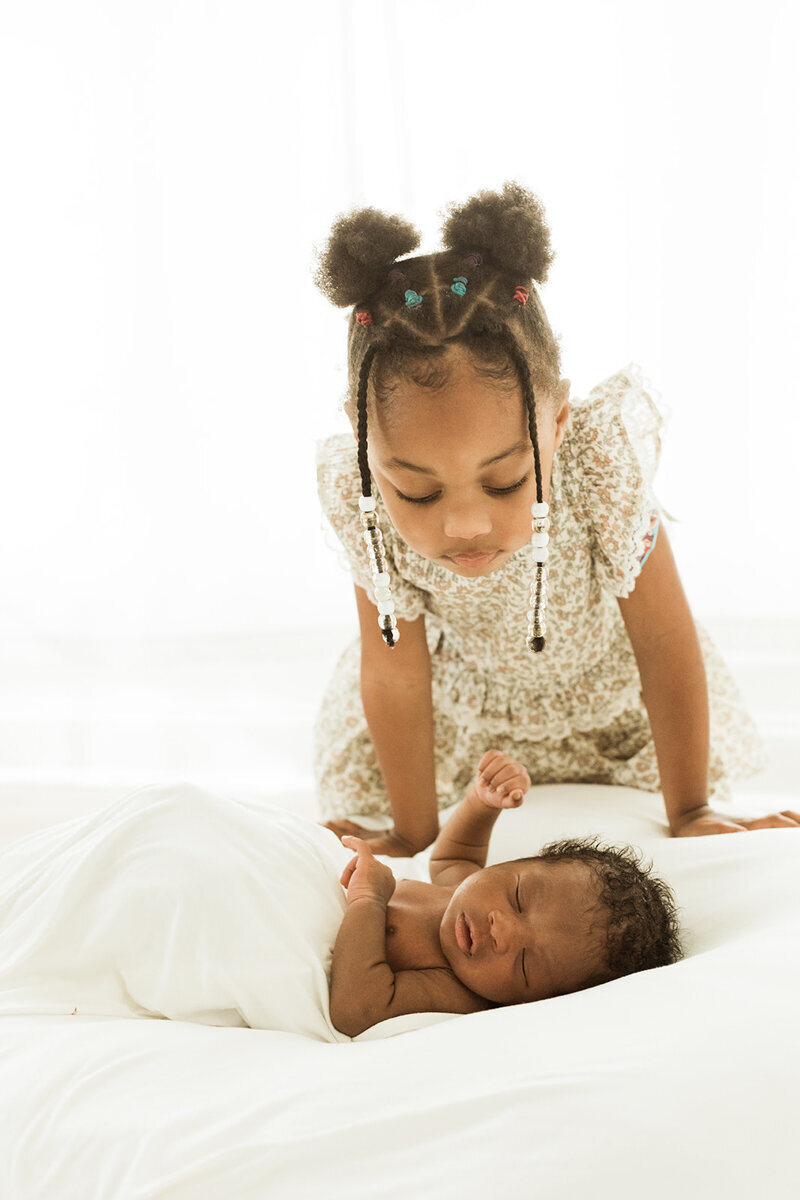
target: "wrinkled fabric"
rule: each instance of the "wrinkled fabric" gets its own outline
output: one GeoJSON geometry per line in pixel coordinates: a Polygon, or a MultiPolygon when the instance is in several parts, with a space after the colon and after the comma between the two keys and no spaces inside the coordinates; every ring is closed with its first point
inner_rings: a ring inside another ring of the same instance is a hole
{"type": "Polygon", "coordinates": [[[325,1042],[349,1041],[330,1023],[329,978],[333,947],[347,903],[338,877],[351,855],[330,831],[281,807],[222,797],[185,783],[146,787],[123,797],[99,813],[60,824],[24,838],[0,850],[0,1017],[16,1014],[68,1014],[163,1018],[203,1024],[287,1031],[325,1042]]]}
{"type": "MultiPolygon", "coordinates": [[[[660,787],[656,756],[634,653],[616,600],[632,593],[662,516],[652,488],[660,452],[663,419],[637,367],[632,364],[593,389],[585,401],[573,403],[565,436],[555,458],[551,482],[547,634],[545,651],[533,655],[525,645],[532,565],[529,546],[519,550],[498,571],[480,578],[464,578],[414,552],[393,529],[379,494],[376,498],[397,617],[411,621],[424,614],[431,655],[435,725],[437,793],[441,808],[453,802],[469,785],[476,762],[491,745],[522,760],[535,783],[575,781],[620,784],[657,792],[660,787]]],[[[325,693],[316,727],[315,766],[324,817],[390,812],[361,702],[358,639],[344,652],[325,693]]],[[[729,672],[704,629],[697,626],[708,679],[711,727],[710,802],[728,797],[730,779],[755,772],[763,763],[762,744],[729,672]]],[[[319,445],[318,487],[323,510],[338,540],[354,583],[375,597],[359,519],[360,480],[354,438],[338,434],[319,445]]]]}

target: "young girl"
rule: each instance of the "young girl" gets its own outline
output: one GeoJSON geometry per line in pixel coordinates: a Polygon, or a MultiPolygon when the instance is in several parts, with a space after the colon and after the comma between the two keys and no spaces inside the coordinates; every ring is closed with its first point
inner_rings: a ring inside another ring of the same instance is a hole
{"type": "Polygon", "coordinates": [[[730,779],[759,768],[762,747],[719,654],[691,616],[651,488],[659,451],[660,416],[635,366],[619,371],[571,409],[558,348],[534,284],[544,283],[552,257],[548,230],[538,198],[516,184],[506,184],[502,193],[481,193],[448,214],[440,253],[405,259],[420,239],[403,220],[367,208],[337,220],[321,260],[316,282],[335,305],[353,306],[349,328],[349,397],[346,407],[356,438],[338,435],[321,443],[318,484],[323,509],[345,549],[354,580],[361,635],[339,661],[324,698],[316,733],[316,768],[323,816],[334,832],[367,838],[376,853],[410,855],[434,841],[439,808],[455,802],[469,786],[468,766],[488,742],[520,760],[536,783],[575,780],[662,790],[671,831],[686,836],[800,823],[800,815],[788,812],[753,821],[720,815],[712,806],[729,794],[730,779]],[[393,829],[377,834],[343,818],[350,814],[392,814],[393,829]]]}

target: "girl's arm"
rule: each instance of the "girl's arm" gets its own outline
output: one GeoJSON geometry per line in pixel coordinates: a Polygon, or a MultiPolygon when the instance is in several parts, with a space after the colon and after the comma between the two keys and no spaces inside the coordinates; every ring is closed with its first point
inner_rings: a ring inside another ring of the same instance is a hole
{"type": "Polygon", "coordinates": [[[441,830],[433,847],[429,866],[431,881],[439,885],[456,886],[464,879],[485,866],[491,834],[496,820],[503,808],[517,807],[532,784],[524,768],[516,761],[496,750],[489,750],[482,758],[477,768],[475,781],[441,830]]]}
{"type": "Polygon", "coordinates": [[[662,527],[653,550],[630,596],[618,601],[635,654],[642,683],[642,692],[653,734],[666,809],[672,833],[684,836],[743,831],[774,827],[800,827],[800,813],[791,809],[757,818],[735,817],[714,812],[707,804],[708,788],[709,734],[708,695],[704,663],[695,626],[679,577],[669,543],[662,527]]]}
{"type": "Polygon", "coordinates": [[[382,839],[369,839],[376,853],[412,855],[428,846],[437,836],[439,825],[435,782],[433,712],[431,692],[431,666],[423,616],[412,622],[398,621],[400,636],[397,646],[390,650],[381,637],[375,606],[361,587],[355,587],[361,634],[361,694],[366,718],[390,802],[394,823],[394,836],[384,848],[382,839]]]}
{"type": "Polygon", "coordinates": [[[682,587],[670,545],[662,523],[654,547],[630,595],[618,602],[637,661],[642,687],[642,694],[652,728],[664,799],[671,830],[675,834],[693,816],[708,812],[709,726],[708,694],[704,663],[694,621],[682,587]]]}

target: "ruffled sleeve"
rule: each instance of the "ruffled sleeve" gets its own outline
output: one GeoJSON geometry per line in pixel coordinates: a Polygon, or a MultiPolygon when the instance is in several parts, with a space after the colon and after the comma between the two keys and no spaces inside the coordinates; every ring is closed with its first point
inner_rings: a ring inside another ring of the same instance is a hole
{"type": "Polygon", "coordinates": [[[660,432],[665,421],[641,376],[640,368],[633,363],[592,390],[586,401],[573,407],[566,443],[576,468],[577,500],[589,524],[596,573],[601,585],[621,599],[629,595],[655,543],[660,522],[659,507],[652,490],[661,447],[660,432]]]}
{"type": "MultiPolygon", "coordinates": [[[[358,501],[361,492],[355,440],[348,433],[330,437],[317,444],[317,472],[318,492],[322,510],[339,542],[354,584],[364,589],[369,597],[376,603],[366,547],[363,540],[358,501]]],[[[383,536],[387,567],[397,619],[413,621],[426,609],[426,593],[403,578],[397,569],[394,551],[396,535],[388,518],[380,496],[376,496],[378,517],[383,536]]]]}

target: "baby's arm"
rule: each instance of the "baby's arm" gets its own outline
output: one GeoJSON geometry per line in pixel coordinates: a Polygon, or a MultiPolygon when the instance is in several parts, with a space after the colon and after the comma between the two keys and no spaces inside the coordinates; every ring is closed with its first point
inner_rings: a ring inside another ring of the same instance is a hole
{"type": "Polygon", "coordinates": [[[477,1011],[493,1006],[460,983],[447,968],[393,971],[386,960],[386,909],[395,888],[395,879],[390,869],[375,859],[368,844],[360,839],[348,836],[341,840],[358,851],[344,871],[340,881],[348,890],[348,906],[334,946],[331,971],[330,1002],[331,1022],[341,1032],[353,1038],[375,1024],[394,1016],[431,1011],[462,1013],[477,1011]]]}
{"type": "Polygon", "coordinates": [[[531,784],[528,774],[519,763],[496,750],[489,750],[478,763],[475,781],[440,832],[432,850],[430,862],[430,875],[433,883],[455,886],[469,875],[485,866],[490,838],[495,823],[502,808],[518,807],[531,784]]]}

